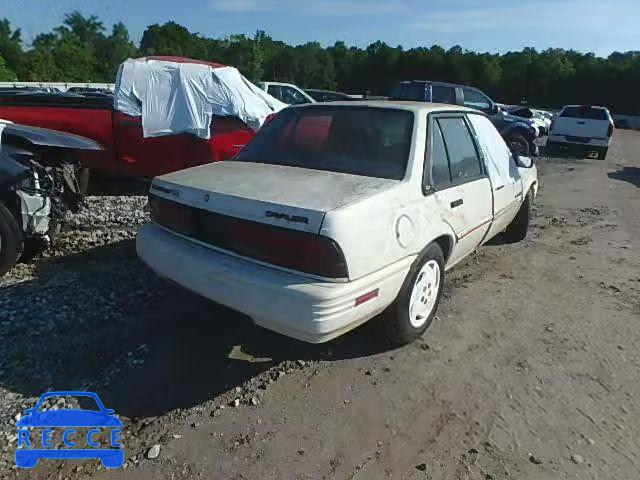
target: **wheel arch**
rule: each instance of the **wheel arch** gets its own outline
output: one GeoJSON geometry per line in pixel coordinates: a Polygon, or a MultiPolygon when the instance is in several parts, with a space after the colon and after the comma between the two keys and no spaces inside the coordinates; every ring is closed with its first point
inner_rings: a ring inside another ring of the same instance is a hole
{"type": "MultiPolygon", "coordinates": [[[[443,234],[433,240],[430,244],[436,244],[440,247],[442,251],[444,256],[445,264],[446,264],[451,255],[453,248],[455,244],[454,238],[448,234],[443,234]]],[[[425,251],[428,246],[425,247],[425,251]]]]}

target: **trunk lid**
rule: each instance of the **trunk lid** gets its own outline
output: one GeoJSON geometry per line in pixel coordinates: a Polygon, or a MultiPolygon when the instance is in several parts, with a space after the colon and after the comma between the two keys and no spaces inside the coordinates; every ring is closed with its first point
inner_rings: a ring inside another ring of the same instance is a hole
{"type": "Polygon", "coordinates": [[[234,217],[315,234],[319,233],[326,212],[389,187],[399,181],[333,172],[267,164],[232,161],[226,161],[192,168],[157,177],[153,182],[151,193],[201,209],[234,217]]]}

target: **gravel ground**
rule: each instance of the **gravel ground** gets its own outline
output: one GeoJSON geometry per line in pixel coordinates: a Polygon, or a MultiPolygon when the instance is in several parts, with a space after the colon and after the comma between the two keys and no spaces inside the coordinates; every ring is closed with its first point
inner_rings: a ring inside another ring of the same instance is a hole
{"type": "Polygon", "coordinates": [[[70,221],[52,253],[30,265],[20,265],[0,281],[0,478],[226,478],[380,478],[486,480],[585,478],[637,478],[639,469],[640,408],[638,404],[640,369],[640,219],[636,210],[640,196],[640,134],[618,131],[608,161],[540,161],[541,190],[530,237],[519,245],[489,245],[448,276],[446,293],[435,323],[423,340],[395,351],[373,338],[367,326],[326,345],[311,346],[253,327],[246,318],[179,289],[153,276],[136,258],[133,237],[138,226],[147,220],[144,196],[108,195],[89,197],[89,207],[70,221]],[[106,473],[97,461],[43,461],[31,472],[15,468],[13,457],[16,444],[15,417],[47,390],[76,390],[96,391],[107,408],[114,408],[124,424],[125,469],[106,473]]]}

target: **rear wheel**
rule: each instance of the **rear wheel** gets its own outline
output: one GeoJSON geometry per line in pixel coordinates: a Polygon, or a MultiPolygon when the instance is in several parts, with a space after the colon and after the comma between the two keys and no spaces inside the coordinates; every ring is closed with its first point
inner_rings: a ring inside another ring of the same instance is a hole
{"type": "Polygon", "coordinates": [[[511,150],[521,156],[530,156],[530,148],[529,141],[523,136],[519,134],[508,134],[505,140],[507,144],[511,150]]]}
{"type": "Polygon", "coordinates": [[[384,336],[393,343],[399,345],[408,343],[420,338],[432,322],[437,310],[443,291],[445,275],[445,263],[442,249],[436,244],[431,244],[421,255],[411,268],[395,301],[378,320],[378,324],[384,336]]]}
{"type": "Polygon", "coordinates": [[[87,194],[90,178],[90,170],[85,167],[80,167],[77,172],[77,177],[79,192],[83,196],[87,194]]]}
{"type": "Polygon", "coordinates": [[[598,159],[601,160],[605,160],[607,156],[608,152],[608,147],[602,147],[598,152],[598,159]]]}
{"type": "Polygon", "coordinates": [[[553,157],[559,154],[559,146],[557,143],[553,142],[547,141],[546,148],[546,153],[547,157],[553,157]]]}
{"type": "Polygon", "coordinates": [[[22,252],[22,235],[21,230],[14,215],[0,202],[0,276],[2,276],[16,264],[22,252]]]}
{"type": "Polygon", "coordinates": [[[516,243],[525,239],[527,235],[531,217],[533,197],[532,193],[528,192],[521,207],[516,216],[508,226],[503,235],[504,239],[509,243],[516,243]]]}

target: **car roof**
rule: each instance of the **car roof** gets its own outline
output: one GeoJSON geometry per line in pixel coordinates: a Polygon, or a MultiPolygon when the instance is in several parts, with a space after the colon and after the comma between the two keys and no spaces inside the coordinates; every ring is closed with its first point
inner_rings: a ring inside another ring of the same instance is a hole
{"type": "Polygon", "coordinates": [[[457,105],[412,101],[365,100],[355,100],[353,101],[342,101],[326,102],[318,104],[305,104],[293,106],[289,108],[321,108],[333,106],[358,107],[365,107],[380,108],[404,110],[423,113],[448,112],[456,111],[482,114],[477,110],[457,105]]]}
{"type": "Polygon", "coordinates": [[[295,87],[298,88],[300,88],[295,85],[291,83],[282,82],[270,81],[260,81],[262,82],[258,82],[258,83],[270,85],[289,86],[295,87]]]}
{"type": "Polygon", "coordinates": [[[595,109],[608,110],[608,108],[607,107],[591,105],[586,105],[582,104],[584,105],[565,105],[563,108],[563,109],[568,108],[590,108],[595,109]]]}
{"type": "Polygon", "coordinates": [[[343,95],[348,95],[346,93],[330,90],[320,89],[306,88],[308,89],[304,89],[305,91],[327,93],[337,93],[343,95]]]}
{"type": "Polygon", "coordinates": [[[435,86],[439,86],[456,87],[472,89],[480,91],[475,87],[468,85],[437,81],[425,80],[406,80],[398,82],[400,85],[405,84],[420,84],[420,83],[433,85],[435,86]]]}
{"type": "Polygon", "coordinates": [[[176,63],[180,63],[199,64],[211,66],[213,68],[221,68],[227,66],[220,63],[192,59],[183,57],[176,56],[172,56],[154,55],[152,56],[147,56],[142,58],[146,61],[152,60],[159,61],[163,61],[176,63]]]}

